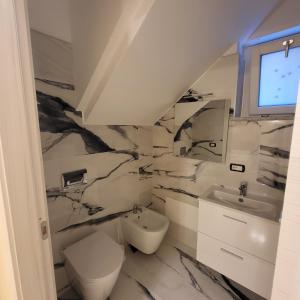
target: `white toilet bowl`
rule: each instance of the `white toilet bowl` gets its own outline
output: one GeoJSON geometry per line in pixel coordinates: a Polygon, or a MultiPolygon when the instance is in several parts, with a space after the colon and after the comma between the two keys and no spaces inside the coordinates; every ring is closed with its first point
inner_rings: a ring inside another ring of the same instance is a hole
{"type": "Polygon", "coordinates": [[[71,282],[77,291],[83,296],[84,300],[104,300],[108,298],[117,280],[124,258],[124,252],[120,246],[108,236],[105,233],[98,231],[75,243],[64,250],[66,270],[71,282]]]}

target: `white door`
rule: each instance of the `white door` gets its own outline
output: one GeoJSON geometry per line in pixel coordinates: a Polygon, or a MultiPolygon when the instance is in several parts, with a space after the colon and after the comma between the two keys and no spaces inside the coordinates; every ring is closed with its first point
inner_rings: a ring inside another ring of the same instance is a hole
{"type": "Polygon", "coordinates": [[[0,299],[49,300],[56,299],[55,284],[50,237],[42,239],[40,224],[44,221],[48,224],[48,218],[42,162],[40,141],[32,64],[29,29],[27,17],[27,9],[25,0],[1,0],[0,5],[0,38],[1,42],[0,51],[0,183],[0,208],[1,212],[0,247],[0,254],[3,255],[0,260],[0,268],[6,271],[7,285],[0,284],[0,299]]]}

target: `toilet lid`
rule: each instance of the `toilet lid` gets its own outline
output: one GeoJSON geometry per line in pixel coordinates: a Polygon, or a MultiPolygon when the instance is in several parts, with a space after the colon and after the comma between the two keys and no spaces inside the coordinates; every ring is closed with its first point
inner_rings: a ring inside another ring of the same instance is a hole
{"type": "Polygon", "coordinates": [[[64,251],[66,258],[70,263],[78,275],[84,280],[95,280],[107,276],[121,266],[124,257],[124,253],[121,247],[107,235],[101,231],[97,231],[72,245],[66,248],[64,251]]]}

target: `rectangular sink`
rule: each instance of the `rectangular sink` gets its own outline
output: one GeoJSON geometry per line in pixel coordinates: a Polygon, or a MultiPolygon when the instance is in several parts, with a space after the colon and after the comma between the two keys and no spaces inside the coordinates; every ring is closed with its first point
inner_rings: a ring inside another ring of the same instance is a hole
{"type": "Polygon", "coordinates": [[[213,185],[203,194],[202,198],[208,201],[212,202],[228,207],[242,211],[254,215],[275,221],[279,223],[281,213],[282,205],[282,201],[256,193],[247,193],[247,196],[244,197],[239,195],[239,190],[237,189],[222,186],[218,185],[213,185]]]}

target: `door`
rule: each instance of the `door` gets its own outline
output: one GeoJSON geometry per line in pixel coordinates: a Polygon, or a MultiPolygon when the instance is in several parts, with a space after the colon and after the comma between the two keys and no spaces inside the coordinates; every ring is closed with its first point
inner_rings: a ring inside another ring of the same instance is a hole
{"type": "Polygon", "coordinates": [[[0,144],[0,201],[1,217],[0,254],[5,253],[7,260],[5,265],[0,265],[3,269],[8,270],[10,281],[7,287],[0,286],[0,295],[8,294],[5,299],[44,300],[51,300],[56,298],[54,274],[50,236],[42,238],[41,229],[41,224],[47,225],[43,229],[48,231],[48,218],[43,171],[35,94],[29,31],[26,2],[22,0],[2,0],[0,4],[0,36],[1,40],[0,55],[0,144]]]}

